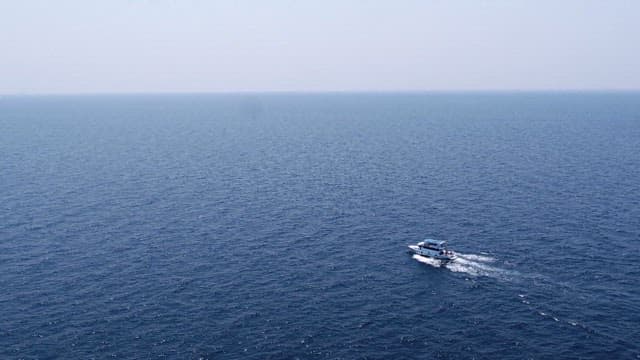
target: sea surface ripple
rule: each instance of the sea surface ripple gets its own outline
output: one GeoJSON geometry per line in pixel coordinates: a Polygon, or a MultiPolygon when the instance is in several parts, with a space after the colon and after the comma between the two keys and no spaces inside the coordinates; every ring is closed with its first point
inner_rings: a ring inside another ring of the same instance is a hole
{"type": "Polygon", "coordinates": [[[2,97],[0,108],[0,359],[170,358],[217,359],[507,359],[540,358],[587,359],[640,358],[640,93],[292,94],[2,97]],[[426,237],[448,240],[451,248],[462,254],[456,262],[444,266],[406,252],[406,246],[426,237]]]}

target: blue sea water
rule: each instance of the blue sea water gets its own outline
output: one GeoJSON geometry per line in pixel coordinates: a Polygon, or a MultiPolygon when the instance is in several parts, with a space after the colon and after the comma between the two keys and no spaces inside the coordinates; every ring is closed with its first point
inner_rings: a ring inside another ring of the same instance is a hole
{"type": "Polygon", "coordinates": [[[419,93],[413,94],[293,94],[0,97],[0,359],[168,358],[173,359],[589,359],[640,358],[640,93],[419,93]],[[407,254],[405,247],[426,237],[443,239],[462,256],[447,266],[407,254]]]}

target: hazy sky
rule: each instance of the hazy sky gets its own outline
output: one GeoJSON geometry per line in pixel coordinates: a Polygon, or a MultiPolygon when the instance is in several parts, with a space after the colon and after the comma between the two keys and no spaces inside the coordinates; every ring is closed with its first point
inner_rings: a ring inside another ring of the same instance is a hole
{"type": "Polygon", "coordinates": [[[0,93],[196,92],[241,91],[334,91],[566,89],[640,89],[640,0],[604,0],[598,1],[572,0],[535,1],[430,0],[321,0],[217,0],[0,0],[0,93]]]}

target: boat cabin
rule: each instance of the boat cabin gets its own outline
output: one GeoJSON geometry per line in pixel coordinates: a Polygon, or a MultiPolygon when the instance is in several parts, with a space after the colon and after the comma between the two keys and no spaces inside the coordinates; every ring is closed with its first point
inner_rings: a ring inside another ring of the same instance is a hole
{"type": "Polygon", "coordinates": [[[446,242],[447,241],[430,239],[425,239],[425,240],[419,243],[418,242],[418,247],[425,248],[437,251],[444,250],[446,242]]]}

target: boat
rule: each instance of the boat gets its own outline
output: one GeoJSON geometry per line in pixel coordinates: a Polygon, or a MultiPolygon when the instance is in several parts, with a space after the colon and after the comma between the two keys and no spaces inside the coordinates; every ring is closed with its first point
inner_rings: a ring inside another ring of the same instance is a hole
{"type": "Polygon", "coordinates": [[[410,252],[419,255],[432,258],[446,262],[452,261],[456,258],[456,254],[452,251],[446,249],[446,241],[440,240],[426,239],[420,242],[415,245],[409,245],[410,252]]]}

